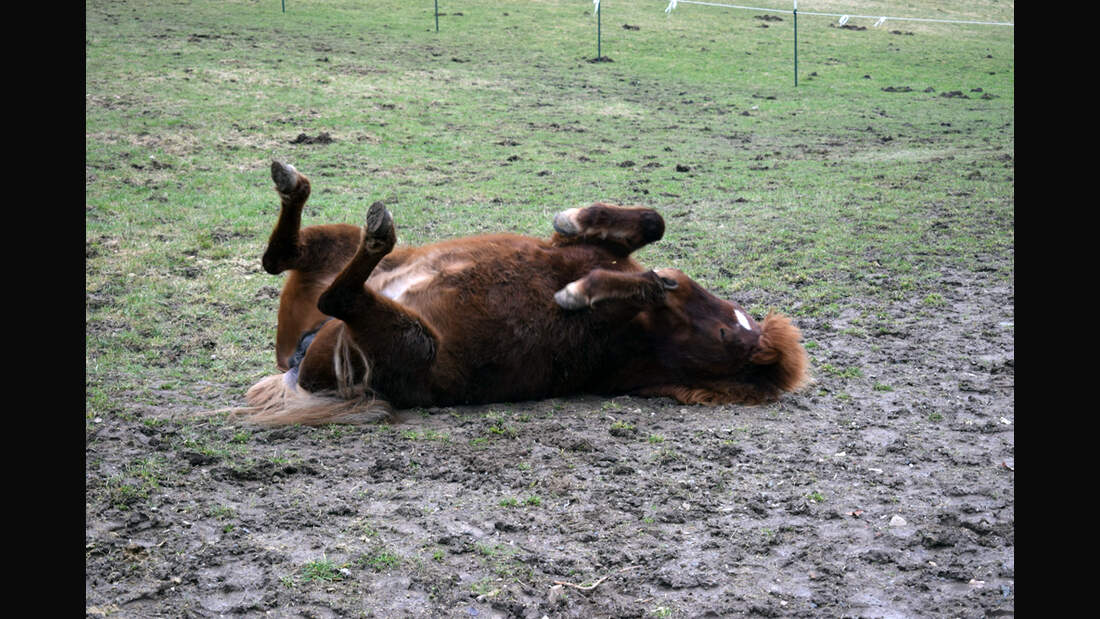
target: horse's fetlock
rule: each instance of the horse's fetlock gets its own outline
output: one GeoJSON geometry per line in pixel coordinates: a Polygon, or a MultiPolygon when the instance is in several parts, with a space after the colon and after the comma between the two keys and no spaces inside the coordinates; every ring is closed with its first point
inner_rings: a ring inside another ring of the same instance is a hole
{"type": "Polygon", "coordinates": [[[364,252],[371,255],[384,254],[388,254],[393,248],[395,244],[394,242],[388,239],[381,239],[366,237],[363,242],[362,247],[364,252]]]}

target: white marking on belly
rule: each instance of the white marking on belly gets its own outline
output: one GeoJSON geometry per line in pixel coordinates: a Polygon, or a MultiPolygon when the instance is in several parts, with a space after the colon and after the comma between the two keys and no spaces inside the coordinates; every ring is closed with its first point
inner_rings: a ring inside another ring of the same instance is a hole
{"type": "Polygon", "coordinates": [[[377,270],[367,281],[368,287],[397,302],[406,302],[406,295],[423,290],[433,285],[433,281],[441,275],[452,276],[469,267],[473,266],[473,262],[453,255],[431,252],[415,259],[395,269],[383,272],[377,270]]]}
{"type": "Polygon", "coordinates": [[[752,329],[751,325],[746,316],[739,310],[735,310],[735,314],[740,325],[745,329],[751,331],[752,329]]]}
{"type": "Polygon", "coordinates": [[[403,273],[397,277],[386,282],[384,286],[380,291],[381,294],[395,301],[401,301],[401,297],[410,289],[419,285],[424,284],[433,279],[436,273],[428,271],[412,271],[403,273]]]}

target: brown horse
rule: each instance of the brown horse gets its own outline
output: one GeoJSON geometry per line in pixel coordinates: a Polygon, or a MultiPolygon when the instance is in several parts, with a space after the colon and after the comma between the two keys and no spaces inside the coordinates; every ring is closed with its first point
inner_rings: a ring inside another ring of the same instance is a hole
{"type": "Polygon", "coordinates": [[[310,181],[292,166],[274,161],[271,173],[281,200],[281,212],[262,261],[272,275],[288,271],[279,306],[275,360],[282,373],[264,378],[247,392],[248,406],[235,412],[246,421],[269,424],[362,423],[382,419],[394,409],[529,400],[583,394],[667,396],[688,404],[755,404],[769,401],[804,384],[807,361],[799,330],[785,317],[771,313],[760,325],[740,305],[714,297],[677,269],[646,270],[630,254],[664,235],[664,220],[652,209],[598,203],[561,212],[553,219],[554,233],[548,240],[505,234],[456,239],[418,247],[397,247],[394,219],[380,202],[369,207],[363,228],[342,224],[300,227],[302,210],[310,194],[310,181]]]}

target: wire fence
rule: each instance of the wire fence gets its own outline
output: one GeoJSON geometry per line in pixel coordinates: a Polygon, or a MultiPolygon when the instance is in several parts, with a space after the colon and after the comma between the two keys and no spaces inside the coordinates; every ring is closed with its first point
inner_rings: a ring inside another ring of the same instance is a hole
{"type": "MultiPolygon", "coordinates": [[[[851,18],[857,18],[876,19],[874,26],[878,27],[887,21],[905,21],[1000,26],[1015,27],[1012,22],[979,21],[930,18],[875,15],[863,15],[853,14],[798,11],[798,2],[794,0],[792,10],[744,6],[692,0],[670,0],[664,12],[671,13],[680,4],[690,4],[726,8],[779,13],[808,16],[838,17],[842,26],[851,18]]],[[[594,0],[597,4],[600,0],[594,0]]]]}
{"type": "MultiPolygon", "coordinates": [[[[854,14],[805,11],[798,12],[798,0],[792,0],[791,10],[766,7],[757,7],[696,0],[669,0],[664,10],[665,14],[670,14],[682,4],[761,12],[789,14],[793,17],[794,73],[794,85],[798,86],[798,16],[829,17],[838,17],[838,26],[844,26],[851,18],[864,19],[875,19],[873,27],[879,27],[888,21],[899,22],[915,22],[1006,27],[1014,27],[1014,22],[1006,22],[900,16],[854,14]]],[[[602,60],[602,23],[601,0],[592,0],[597,29],[597,51],[596,60],[602,60]]],[[[434,0],[435,31],[439,33],[439,0],[434,0]]],[[[286,13],[286,0],[282,0],[282,11],[286,13]]]]}
{"type": "MultiPolygon", "coordinates": [[[[878,15],[860,15],[854,14],[798,11],[798,0],[793,0],[792,10],[737,5],[697,0],[670,0],[664,12],[669,15],[681,4],[687,4],[762,12],[790,14],[793,18],[794,72],[794,85],[798,87],[798,16],[838,17],[838,25],[843,26],[852,18],[875,19],[874,27],[878,27],[889,21],[902,21],[951,24],[999,26],[1015,27],[1012,22],[1003,22],[914,17],[905,17],[878,15]]],[[[601,0],[593,0],[594,12],[597,17],[597,59],[601,58],[602,49],[600,19],[600,10],[601,0]]]]}

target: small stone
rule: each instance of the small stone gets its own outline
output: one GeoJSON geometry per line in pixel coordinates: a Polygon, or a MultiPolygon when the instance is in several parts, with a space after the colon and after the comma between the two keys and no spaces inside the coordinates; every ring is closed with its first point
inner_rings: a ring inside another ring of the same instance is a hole
{"type": "Polygon", "coordinates": [[[561,605],[566,603],[567,597],[563,587],[561,584],[556,584],[551,586],[548,593],[548,600],[551,606],[561,605]]]}
{"type": "Polygon", "coordinates": [[[889,522],[889,526],[896,527],[905,526],[907,523],[905,519],[899,515],[894,515],[889,522]]]}

